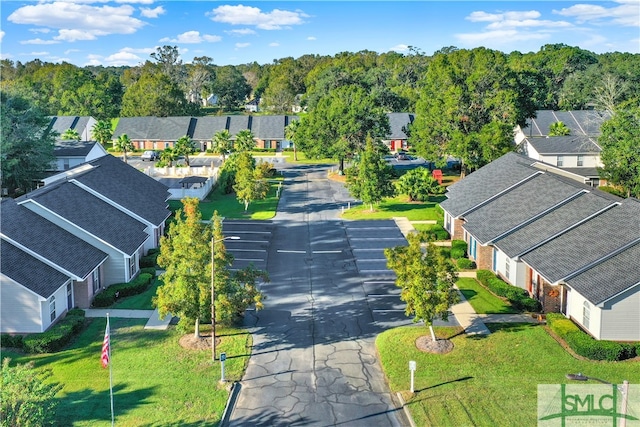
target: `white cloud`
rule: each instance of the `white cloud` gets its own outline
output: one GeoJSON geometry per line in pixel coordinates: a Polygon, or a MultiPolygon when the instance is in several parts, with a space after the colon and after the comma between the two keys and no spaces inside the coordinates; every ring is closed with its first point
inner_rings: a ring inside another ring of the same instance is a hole
{"type": "Polygon", "coordinates": [[[111,34],[133,34],[146,23],[132,16],[135,9],[129,5],[111,6],[105,5],[99,6],[61,1],[50,2],[23,6],[17,9],[6,19],[15,24],[35,25],[59,30],[59,35],[54,39],[67,41],[84,40],[92,40],[99,36],[111,34]]]}
{"type": "Polygon", "coordinates": [[[278,30],[293,25],[300,25],[304,23],[303,18],[309,17],[303,12],[298,10],[294,11],[288,11],[275,9],[270,12],[262,12],[260,8],[241,5],[224,5],[216,8],[211,12],[207,14],[213,21],[225,23],[233,25],[252,25],[259,29],[268,30],[278,30]]]}
{"type": "Polygon", "coordinates": [[[237,36],[252,35],[257,33],[253,30],[248,28],[243,28],[245,29],[238,29],[226,31],[225,32],[231,35],[237,36]]]}
{"type": "Polygon", "coordinates": [[[246,48],[247,47],[251,45],[250,43],[236,43],[235,45],[236,49],[246,48]]]}
{"type": "Polygon", "coordinates": [[[60,41],[54,40],[43,40],[39,38],[34,39],[21,41],[20,40],[20,44],[28,44],[45,45],[56,44],[60,43],[60,41]]]}
{"type": "Polygon", "coordinates": [[[573,17],[580,24],[589,22],[593,23],[640,27],[640,3],[636,0],[622,0],[617,2],[617,6],[608,8],[600,5],[590,4],[577,4],[570,7],[559,10],[552,11],[560,16],[573,17]]]}
{"type": "Polygon", "coordinates": [[[515,20],[536,19],[541,16],[540,12],[531,10],[533,11],[514,12],[494,13],[489,13],[482,11],[474,11],[464,19],[474,22],[496,22],[506,20],[515,20]]]}
{"type": "Polygon", "coordinates": [[[80,50],[78,49],[68,49],[64,51],[65,56],[66,55],[69,55],[71,53],[80,52],[80,50]]]}
{"type": "Polygon", "coordinates": [[[314,36],[310,36],[306,38],[308,39],[306,40],[313,41],[317,40],[318,39],[314,36]]]}
{"type": "Polygon", "coordinates": [[[389,51],[401,52],[405,52],[409,51],[409,46],[404,44],[399,44],[395,46],[390,48],[389,51]]]}
{"type": "Polygon", "coordinates": [[[4,39],[5,32],[1,30],[0,31],[0,42],[2,42],[3,37],[4,39]]]}
{"type": "Polygon", "coordinates": [[[39,52],[30,52],[28,55],[36,57],[37,56],[45,56],[50,54],[50,52],[46,51],[41,51],[39,52]]]}
{"type": "Polygon", "coordinates": [[[175,38],[171,38],[167,37],[160,39],[160,42],[167,42],[187,44],[193,44],[205,42],[218,42],[222,40],[221,36],[203,34],[202,36],[198,31],[188,31],[179,35],[175,38]]]}
{"type": "Polygon", "coordinates": [[[273,43],[269,43],[269,47],[279,47],[280,45],[280,43],[276,42],[271,42],[273,43]]]}
{"type": "Polygon", "coordinates": [[[508,29],[506,30],[498,30],[476,33],[456,34],[456,38],[462,42],[473,45],[494,44],[502,44],[511,43],[515,41],[542,40],[549,37],[549,33],[524,32],[520,32],[514,29],[508,29]]]}
{"type": "Polygon", "coordinates": [[[162,6],[158,6],[158,7],[152,9],[150,8],[140,8],[140,12],[143,17],[150,18],[156,18],[160,15],[161,15],[167,12],[166,11],[162,6]]]}
{"type": "Polygon", "coordinates": [[[51,30],[47,28],[30,28],[29,31],[35,33],[39,33],[46,34],[51,32],[51,30]]]}

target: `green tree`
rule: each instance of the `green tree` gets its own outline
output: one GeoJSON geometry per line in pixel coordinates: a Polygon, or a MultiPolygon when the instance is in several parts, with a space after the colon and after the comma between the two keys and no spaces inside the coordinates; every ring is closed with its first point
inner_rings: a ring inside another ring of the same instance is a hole
{"type": "Polygon", "coordinates": [[[235,151],[240,152],[249,152],[255,148],[255,144],[254,137],[253,133],[248,129],[240,130],[236,135],[234,144],[233,144],[235,151]]]}
{"type": "Polygon", "coordinates": [[[122,99],[122,105],[121,116],[126,117],[149,116],[167,117],[168,116],[178,116],[196,114],[199,108],[199,104],[189,103],[187,100],[183,90],[165,74],[158,72],[152,68],[146,66],[138,79],[127,88],[122,99]]]}
{"type": "Polygon", "coordinates": [[[0,91],[1,109],[0,160],[2,183],[2,188],[6,188],[10,196],[16,196],[26,192],[35,187],[34,182],[44,177],[46,171],[51,169],[52,162],[56,159],[53,154],[54,150],[55,135],[47,131],[50,123],[50,119],[25,99],[21,97],[8,95],[0,91]]]}
{"type": "Polygon", "coordinates": [[[553,123],[549,126],[549,136],[566,136],[570,134],[570,130],[562,121],[558,121],[553,123]]]}
{"type": "Polygon", "coordinates": [[[427,201],[429,196],[432,195],[442,194],[445,192],[445,188],[439,184],[437,180],[433,178],[429,169],[420,167],[406,172],[395,182],[397,193],[407,195],[410,202],[417,201],[427,201]]]}
{"type": "Polygon", "coordinates": [[[233,147],[230,134],[226,128],[215,133],[212,139],[212,151],[222,157],[222,163],[224,163],[226,159],[226,154],[230,152],[233,147]]]}
{"type": "Polygon", "coordinates": [[[237,169],[235,177],[235,184],[233,188],[236,193],[237,199],[244,204],[245,213],[248,209],[249,204],[253,201],[265,198],[269,189],[269,184],[264,175],[264,169],[255,166],[255,161],[249,152],[244,151],[237,153],[237,169]]]}
{"type": "Polygon", "coordinates": [[[608,180],[611,184],[619,186],[626,192],[627,196],[640,197],[640,107],[637,102],[629,102],[620,107],[609,120],[604,122],[601,129],[602,133],[598,140],[602,149],[600,157],[604,167],[600,171],[600,176],[608,180]]]}
{"type": "Polygon", "coordinates": [[[190,160],[189,155],[195,153],[195,142],[190,137],[185,135],[177,140],[173,148],[177,156],[184,156],[187,166],[190,166],[190,160]]]}
{"type": "Polygon", "coordinates": [[[365,203],[370,205],[370,211],[373,212],[373,205],[379,203],[386,197],[393,195],[393,187],[391,179],[391,167],[385,162],[380,153],[376,148],[371,137],[367,136],[365,149],[362,153],[356,167],[356,173],[347,173],[347,186],[352,196],[361,200],[365,203]]]}
{"type": "Polygon", "coordinates": [[[92,131],[92,137],[97,141],[104,146],[112,139],[113,135],[113,130],[110,121],[106,120],[101,120],[96,122],[92,128],[91,133],[92,131]]]}
{"type": "Polygon", "coordinates": [[[247,82],[245,78],[237,68],[232,66],[225,66],[217,69],[215,81],[212,86],[213,93],[217,95],[219,99],[219,103],[228,111],[235,109],[243,103],[251,92],[251,87],[247,82]]]}
{"type": "Polygon", "coordinates": [[[123,158],[125,163],[128,163],[127,153],[134,150],[134,146],[131,140],[126,133],[122,135],[120,135],[114,143],[114,149],[119,152],[123,152],[123,158]]]}
{"type": "Polygon", "coordinates": [[[180,318],[179,325],[183,331],[195,324],[195,337],[200,338],[200,320],[209,318],[211,304],[210,295],[211,268],[210,259],[210,251],[211,229],[201,221],[201,214],[198,208],[199,200],[195,198],[186,198],[182,200],[183,208],[176,213],[175,220],[171,225],[166,236],[162,236],[160,242],[160,253],[157,260],[159,266],[165,270],[160,277],[162,285],[158,287],[154,303],[157,307],[161,317],[170,314],[180,318]]]}
{"type": "Polygon", "coordinates": [[[183,83],[185,72],[177,46],[173,46],[164,45],[164,46],[155,48],[157,50],[149,55],[153,58],[163,74],[170,78],[173,83],[179,86],[183,83]]]}
{"type": "Polygon", "coordinates": [[[173,162],[177,160],[179,156],[178,155],[176,151],[172,148],[170,147],[166,147],[160,154],[160,162],[155,166],[161,167],[165,166],[169,166],[169,167],[173,166],[173,162]]]}
{"type": "Polygon", "coordinates": [[[80,141],[81,138],[77,130],[73,129],[68,129],[59,137],[63,140],[72,141],[80,141]]]}
{"type": "Polygon", "coordinates": [[[368,134],[377,139],[381,139],[390,133],[388,117],[381,108],[376,105],[373,97],[369,96],[365,90],[355,85],[349,85],[340,87],[331,91],[324,97],[320,99],[316,107],[301,118],[299,128],[296,132],[298,136],[300,147],[309,158],[322,158],[327,157],[339,160],[341,174],[344,170],[344,160],[363,150],[365,143],[365,139],[368,134]]]}
{"type": "Polygon", "coordinates": [[[384,253],[387,260],[387,267],[395,272],[397,277],[395,283],[401,290],[401,300],[407,304],[405,310],[406,316],[414,316],[413,322],[424,321],[429,327],[432,339],[437,341],[433,330],[433,320],[437,318],[444,320],[448,319],[449,308],[459,300],[459,296],[454,286],[457,280],[456,270],[450,259],[445,256],[441,248],[429,242],[423,252],[421,239],[416,235],[408,236],[409,245],[385,249],[384,253]]]}
{"type": "Polygon", "coordinates": [[[285,128],[285,138],[292,142],[294,155],[294,161],[298,161],[297,152],[297,146],[296,142],[298,138],[298,136],[300,121],[298,120],[292,120],[285,128]]]}
{"type": "Polygon", "coordinates": [[[21,364],[11,367],[9,358],[4,358],[2,362],[2,387],[0,387],[0,394],[2,426],[38,427],[43,426],[54,426],[57,405],[56,394],[62,389],[62,385],[51,382],[52,372],[48,370],[41,371],[34,368],[34,362],[30,361],[26,364],[21,364]]]}

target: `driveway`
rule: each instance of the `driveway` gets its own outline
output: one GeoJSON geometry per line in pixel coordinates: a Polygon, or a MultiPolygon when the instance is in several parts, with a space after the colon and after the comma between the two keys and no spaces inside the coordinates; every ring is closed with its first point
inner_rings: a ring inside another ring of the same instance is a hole
{"type": "Polygon", "coordinates": [[[394,245],[403,241],[387,222],[389,240],[375,239],[375,231],[358,222],[343,222],[338,217],[340,210],[350,199],[342,184],[328,181],[326,168],[305,166],[285,169],[286,179],[277,215],[269,226],[271,232],[266,264],[272,281],[262,287],[267,297],[263,311],[247,313],[246,320],[253,334],[254,346],[237,401],[230,418],[231,426],[336,426],[403,426],[408,424],[401,408],[397,405],[387,387],[375,349],[374,339],[386,326],[386,322],[376,322],[376,310],[401,310],[399,298],[383,296],[394,279],[380,259],[381,243],[394,245]]]}

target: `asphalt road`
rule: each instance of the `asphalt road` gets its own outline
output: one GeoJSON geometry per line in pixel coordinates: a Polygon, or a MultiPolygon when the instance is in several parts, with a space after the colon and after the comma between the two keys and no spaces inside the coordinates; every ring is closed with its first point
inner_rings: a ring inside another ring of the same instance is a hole
{"type": "Polygon", "coordinates": [[[267,296],[264,310],[247,314],[246,320],[255,340],[252,353],[230,421],[230,426],[408,426],[402,410],[389,391],[376,354],[374,342],[376,335],[387,327],[410,323],[402,312],[402,306],[393,285],[393,273],[385,269],[382,253],[383,247],[407,243],[392,222],[380,222],[380,231],[372,230],[370,222],[351,222],[338,220],[339,211],[351,200],[342,184],[328,181],[326,168],[297,166],[285,170],[286,178],[277,214],[273,221],[257,224],[225,221],[225,234],[246,232],[247,242],[229,241],[227,247],[241,267],[241,262],[264,262],[272,280],[261,288],[267,296]]]}

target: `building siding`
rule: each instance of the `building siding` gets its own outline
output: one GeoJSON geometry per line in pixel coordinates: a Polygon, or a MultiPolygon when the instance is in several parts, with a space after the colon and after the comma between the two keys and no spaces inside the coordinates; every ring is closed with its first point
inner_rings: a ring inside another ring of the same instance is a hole
{"type": "Polygon", "coordinates": [[[636,286],[607,303],[600,310],[602,323],[601,332],[599,339],[612,340],[640,341],[640,286],[636,286]]]}
{"type": "Polygon", "coordinates": [[[41,304],[38,297],[34,294],[4,275],[0,275],[0,298],[1,302],[0,307],[2,311],[2,333],[37,333],[43,331],[41,313],[41,304]]]}

